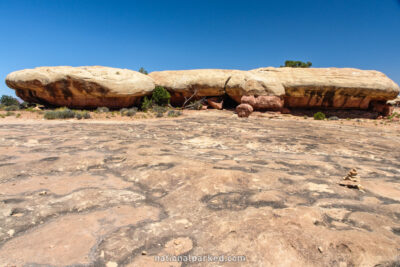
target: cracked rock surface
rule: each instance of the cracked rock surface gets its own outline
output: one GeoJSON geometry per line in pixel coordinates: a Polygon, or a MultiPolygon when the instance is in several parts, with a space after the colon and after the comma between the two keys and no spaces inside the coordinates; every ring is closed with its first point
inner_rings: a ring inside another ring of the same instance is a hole
{"type": "Polygon", "coordinates": [[[308,121],[283,120],[278,117],[240,119],[228,112],[220,111],[215,113],[195,112],[181,118],[124,122],[37,121],[0,124],[0,266],[397,266],[400,262],[400,151],[400,135],[397,129],[347,125],[334,121],[308,121]],[[246,262],[154,262],[155,256],[181,255],[246,256],[246,262]],[[352,168],[356,168],[363,181],[364,192],[340,186],[337,182],[352,168]]]}

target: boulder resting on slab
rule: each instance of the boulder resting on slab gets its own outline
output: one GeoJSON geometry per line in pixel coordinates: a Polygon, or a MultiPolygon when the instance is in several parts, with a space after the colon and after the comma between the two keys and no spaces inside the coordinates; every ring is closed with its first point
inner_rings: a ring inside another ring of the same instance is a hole
{"type": "Polygon", "coordinates": [[[65,66],[60,66],[56,67],[40,67],[33,69],[26,69],[10,73],[6,78],[6,84],[11,88],[16,90],[16,95],[25,101],[43,104],[47,106],[64,106],[72,108],[93,108],[101,106],[112,108],[120,108],[132,106],[138,103],[141,97],[150,94],[155,87],[153,80],[148,76],[132,70],[98,66],[75,67],[65,66]]]}

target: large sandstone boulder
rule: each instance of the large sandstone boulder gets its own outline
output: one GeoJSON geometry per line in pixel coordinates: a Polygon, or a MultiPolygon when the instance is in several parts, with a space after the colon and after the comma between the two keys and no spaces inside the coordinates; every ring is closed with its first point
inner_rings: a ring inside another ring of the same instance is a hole
{"type": "Polygon", "coordinates": [[[347,68],[261,68],[250,71],[260,75],[273,76],[280,82],[285,89],[285,106],[290,107],[321,107],[344,108],[353,108],[366,109],[375,104],[385,103],[388,100],[395,98],[400,92],[399,86],[381,72],[369,70],[362,70],[347,68]]]}
{"type": "Polygon", "coordinates": [[[151,94],[155,86],[153,80],[146,75],[131,70],[97,66],[79,67],[60,66],[58,67],[42,67],[17,71],[9,74],[6,78],[6,82],[9,87],[15,89],[17,96],[28,102],[33,102],[53,106],[64,106],[76,108],[91,108],[102,106],[113,108],[117,108],[128,107],[138,103],[141,97],[145,95],[151,94]]]}

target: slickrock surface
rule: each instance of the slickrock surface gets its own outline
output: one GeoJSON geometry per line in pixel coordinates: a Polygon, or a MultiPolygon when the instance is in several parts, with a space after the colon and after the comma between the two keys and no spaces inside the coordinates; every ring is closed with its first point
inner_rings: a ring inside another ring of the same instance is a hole
{"type": "Polygon", "coordinates": [[[16,90],[16,94],[22,99],[28,102],[38,103],[53,106],[64,106],[78,108],[87,108],[103,106],[113,108],[119,108],[128,107],[138,103],[141,97],[145,95],[151,94],[154,88],[154,83],[152,79],[146,75],[130,70],[98,66],[78,67],[61,66],[57,67],[41,67],[13,72],[6,77],[6,82],[9,87],[16,90]]]}
{"type": "Polygon", "coordinates": [[[70,121],[4,121],[0,126],[0,266],[11,266],[164,266],[397,266],[400,262],[400,150],[400,136],[398,128],[390,128],[344,125],[336,121],[285,120],[278,116],[267,118],[254,116],[244,119],[225,111],[200,111],[186,114],[183,118],[118,122],[70,121]],[[246,262],[226,262],[154,263],[154,256],[189,255],[233,256],[246,255],[246,262]],[[337,183],[354,167],[361,178],[364,192],[341,186],[337,183]]]}

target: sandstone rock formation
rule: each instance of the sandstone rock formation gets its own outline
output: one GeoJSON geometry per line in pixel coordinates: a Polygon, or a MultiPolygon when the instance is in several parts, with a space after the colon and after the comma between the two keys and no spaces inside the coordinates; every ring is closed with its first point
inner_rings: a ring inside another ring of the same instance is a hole
{"type": "MultiPolygon", "coordinates": [[[[368,109],[380,112],[385,115],[390,114],[391,110],[386,104],[387,100],[394,99],[400,92],[399,86],[381,72],[344,68],[261,68],[248,71],[235,70],[207,69],[151,72],[148,76],[132,71],[98,66],[96,67],[44,67],[14,72],[7,76],[6,82],[9,87],[16,89],[17,95],[26,101],[40,103],[47,105],[75,107],[92,107],[105,106],[113,108],[120,108],[138,104],[140,97],[150,94],[155,85],[162,86],[171,92],[171,104],[176,105],[182,105],[187,99],[194,100],[206,97],[211,98],[216,97],[233,99],[237,103],[244,103],[249,104],[256,110],[270,110],[281,111],[285,108],[303,108],[368,109]]],[[[209,105],[215,108],[222,108],[210,99],[209,105]]]]}
{"type": "Polygon", "coordinates": [[[232,74],[233,70],[207,69],[201,69],[197,70],[164,71],[153,72],[148,75],[154,80],[156,86],[162,86],[171,92],[171,104],[182,104],[187,99],[195,94],[197,98],[209,96],[221,96],[225,94],[225,90],[226,82],[232,74]]]}
{"type": "Polygon", "coordinates": [[[238,103],[243,95],[284,95],[285,92],[283,87],[275,77],[274,75],[265,75],[255,72],[235,70],[207,69],[199,69],[195,70],[163,71],[150,73],[149,76],[153,78],[157,86],[162,86],[171,92],[171,103],[179,104],[183,102],[194,94],[198,97],[219,96],[227,95],[238,103]]]}
{"type": "Polygon", "coordinates": [[[400,91],[399,86],[381,72],[345,68],[270,68],[261,68],[250,71],[267,76],[274,76],[282,85],[285,89],[285,106],[290,107],[308,107],[341,108],[350,108],[367,109],[371,106],[378,105],[396,97],[400,91]]]}
{"type": "Polygon", "coordinates": [[[149,77],[141,73],[130,70],[97,66],[81,67],[58,66],[60,67],[42,67],[17,71],[9,74],[6,78],[6,82],[9,87],[15,89],[17,96],[28,102],[38,103],[50,106],[64,106],[76,108],[91,108],[102,106],[113,108],[117,108],[128,107],[138,103],[141,97],[145,95],[151,94],[155,86],[153,80],[149,77]]]}
{"type": "Polygon", "coordinates": [[[270,67],[255,69],[250,71],[228,70],[208,69],[154,72],[149,74],[154,80],[156,84],[164,87],[172,93],[172,102],[179,103],[196,93],[197,97],[227,95],[238,103],[248,103],[241,102],[242,96],[254,96],[258,101],[252,105],[255,110],[279,110],[284,107],[301,108],[319,107],[326,108],[344,108],[371,109],[384,103],[388,100],[395,98],[400,92],[399,86],[382,73],[377,71],[370,71],[346,68],[277,68],[270,67]],[[280,102],[279,98],[285,101],[280,102]]]}

